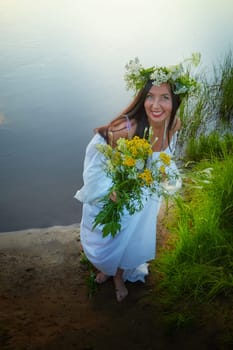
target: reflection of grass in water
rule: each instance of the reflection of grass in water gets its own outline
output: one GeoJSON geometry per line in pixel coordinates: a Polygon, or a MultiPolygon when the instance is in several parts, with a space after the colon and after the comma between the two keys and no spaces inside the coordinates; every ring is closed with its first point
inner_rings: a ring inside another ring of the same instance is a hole
{"type": "Polygon", "coordinates": [[[80,262],[81,264],[87,268],[88,274],[86,278],[86,284],[88,289],[88,293],[89,297],[91,297],[96,293],[97,289],[97,284],[95,281],[96,273],[95,275],[95,270],[93,266],[87,258],[83,251],[82,253],[81,251],[80,262]]]}

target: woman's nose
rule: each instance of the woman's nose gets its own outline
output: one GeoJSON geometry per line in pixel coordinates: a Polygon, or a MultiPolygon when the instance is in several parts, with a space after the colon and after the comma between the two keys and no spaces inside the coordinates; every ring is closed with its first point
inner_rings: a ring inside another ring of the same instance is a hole
{"type": "Polygon", "coordinates": [[[152,104],[154,108],[159,108],[160,107],[160,103],[159,99],[156,98],[154,99],[152,104]]]}

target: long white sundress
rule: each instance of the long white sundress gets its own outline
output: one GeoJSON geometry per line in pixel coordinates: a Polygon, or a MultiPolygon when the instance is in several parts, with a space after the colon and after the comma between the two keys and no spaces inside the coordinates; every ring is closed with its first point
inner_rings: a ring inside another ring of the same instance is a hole
{"type": "MultiPolygon", "coordinates": [[[[107,177],[103,169],[104,163],[104,156],[96,148],[96,144],[105,144],[106,142],[102,136],[97,133],[92,139],[87,147],[84,163],[83,179],[84,183],[83,187],[77,191],[74,197],[83,203],[83,207],[82,218],[80,226],[80,237],[82,246],[85,254],[89,260],[97,269],[110,276],[115,276],[118,267],[124,270],[123,279],[131,282],[140,281],[145,282],[145,276],[148,275],[148,262],[155,258],[156,248],[156,233],[157,215],[160,207],[161,199],[156,196],[151,197],[145,201],[143,209],[130,216],[126,210],[121,222],[121,230],[114,238],[110,235],[103,238],[101,228],[97,226],[93,231],[92,228],[95,217],[101,209],[101,204],[97,201],[106,194],[111,185],[111,179],[107,177]]],[[[174,151],[175,135],[171,143],[171,151],[168,147],[164,152],[170,155],[174,151]]],[[[175,163],[171,161],[171,170],[178,173],[175,163]]],[[[158,159],[160,152],[154,152],[151,159],[158,159]]],[[[180,187],[179,183],[176,187],[180,187]]]]}

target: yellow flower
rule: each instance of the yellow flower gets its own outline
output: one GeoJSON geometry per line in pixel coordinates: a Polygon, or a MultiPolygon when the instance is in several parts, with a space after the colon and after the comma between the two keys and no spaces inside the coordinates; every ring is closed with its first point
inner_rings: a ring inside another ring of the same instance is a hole
{"type": "Polygon", "coordinates": [[[165,166],[163,165],[161,165],[159,169],[159,170],[162,175],[166,175],[166,173],[165,166]]]}
{"type": "Polygon", "coordinates": [[[129,151],[133,157],[137,157],[138,153],[138,152],[137,148],[133,145],[132,144],[130,148],[129,146],[129,151]]]}
{"type": "Polygon", "coordinates": [[[112,153],[111,156],[111,161],[114,166],[117,166],[121,164],[121,153],[117,151],[116,151],[112,153]]]}
{"type": "Polygon", "coordinates": [[[171,161],[171,157],[165,153],[163,152],[160,153],[160,158],[164,164],[169,166],[171,161]]]}
{"type": "Polygon", "coordinates": [[[153,181],[153,179],[151,171],[149,169],[145,169],[142,173],[140,173],[138,177],[144,181],[147,185],[150,185],[153,181]]]}
{"type": "Polygon", "coordinates": [[[131,157],[128,156],[124,159],[123,164],[124,165],[129,167],[133,167],[135,164],[135,159],[134,159],[131,157]]]}

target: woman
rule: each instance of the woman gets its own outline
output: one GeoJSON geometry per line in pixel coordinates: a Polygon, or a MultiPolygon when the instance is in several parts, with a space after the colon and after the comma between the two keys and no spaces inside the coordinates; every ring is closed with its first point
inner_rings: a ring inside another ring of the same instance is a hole
{"type": "MultiPolygon", "coordinates": [[[[103,170],[104,158],[96,148],[97,144],[109,144],[114,147],[120,137],[131,139],[135,135],[142,137],[149,126],[153,129],[152,144],[153,153],[152,159],[158,159],[161,150],[171,156],[174,151],[177,133],[181,125],[180,120],[176,115],[182,99],[197,83],[183,71],[183,65],[168,68],[164,67],[144,69],[139,63],[137,58],[126,66],[128,72],[125,78],[129,86],[139,90],[132,102],[118,117],[108,124],[96,129],[96,133],[87,148],[85,157],[83,177],[84,183],[83,187],[76,193],[75,198],[83,202],[83,211],[80,229],[81,242],[86,256],[99,271],[96,277],[96,283],[104,283],[111,275],[113,278],[117,302],[121,302],[127,295],[128,291],[125,284],[126,280],[133,282],[138,281],[145,282],[145,277],[148,273],[148,262],[155,257],[156,237],[156,218],[160,204],[160,198],[154,196],[145,201],[142,210],[130,216],[126,210],[121,220],[121,230],[115,237],[109,236],[103,237],[101,227],[97,226],[93,231],[93,222],[101,207],[99,201],[107,192],[111,185],[111,180],[103,170]],[[180,84],[185,73],[185,83],[180,84]]],[[[174,173],[179,173],[173,160],[170,167],[174,173]]],[[[110,199],[117,202],[117,193],[111,193],[110,199]]]]}

